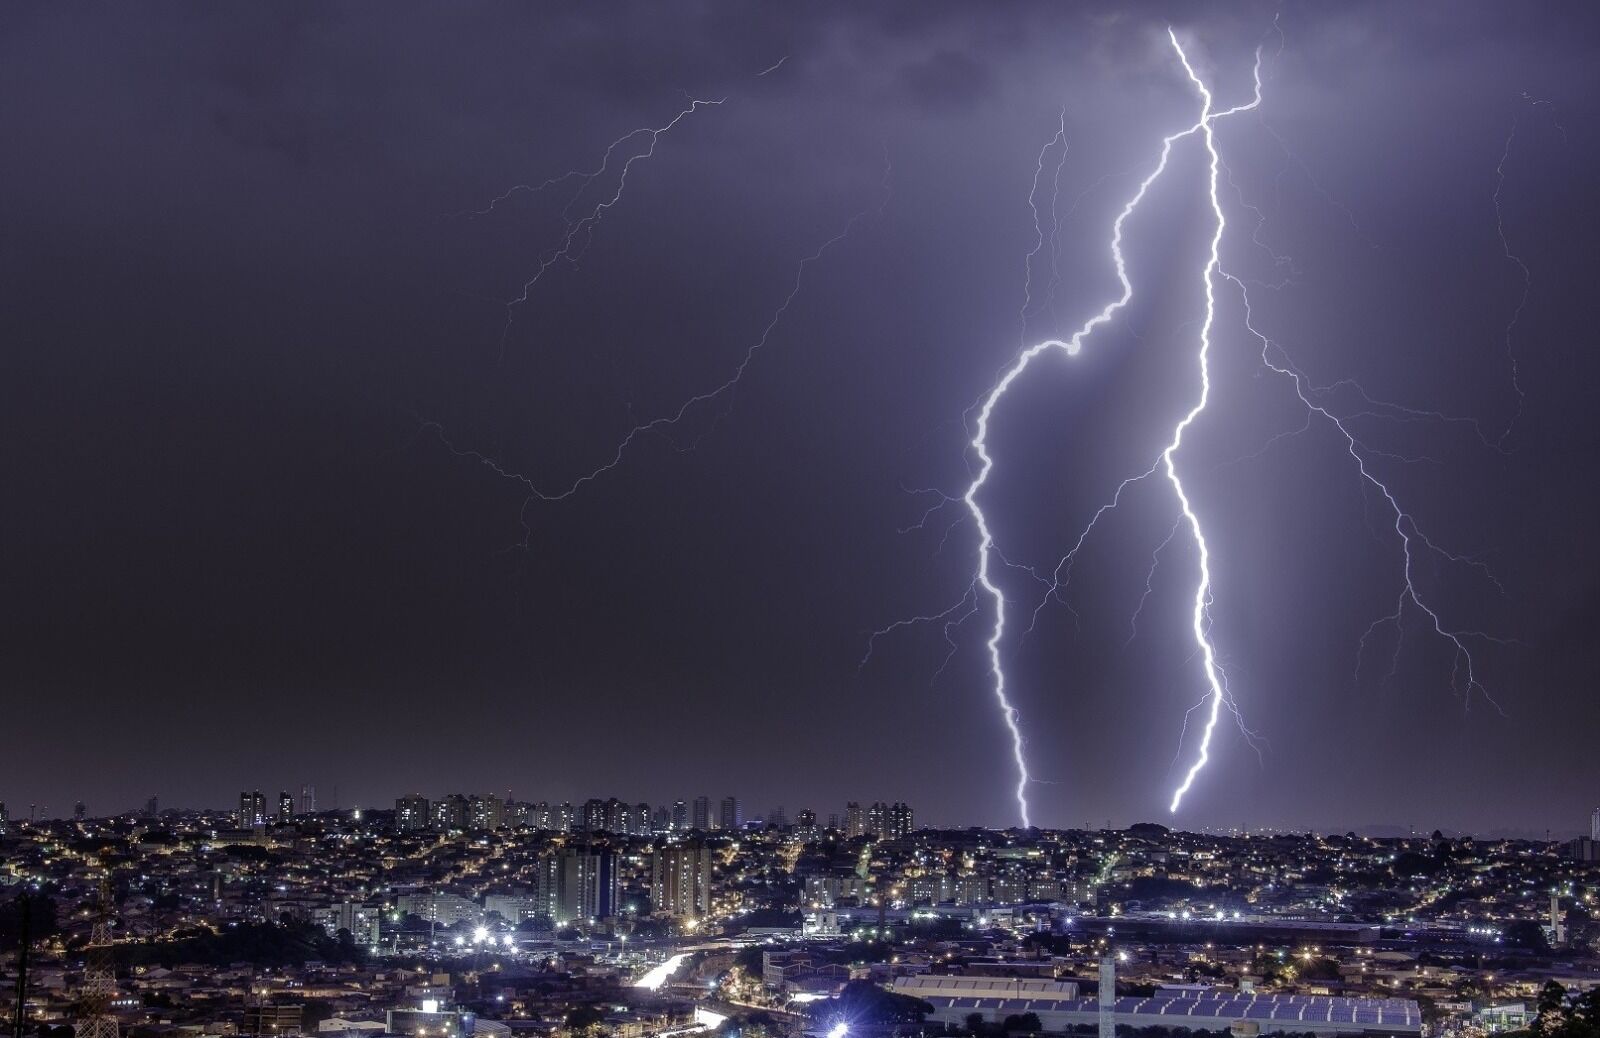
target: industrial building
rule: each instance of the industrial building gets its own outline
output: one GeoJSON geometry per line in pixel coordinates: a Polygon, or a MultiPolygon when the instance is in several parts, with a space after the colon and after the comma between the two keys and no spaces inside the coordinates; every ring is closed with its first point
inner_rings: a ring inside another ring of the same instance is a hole
{"type": "MultiPolygon", "coordinates": [[[[1222,990],[1162,988],[1152,997],[1120,997],[1110,1004],[1114,1026],[1227,1030],[1239,1024],[1259,1028],[1259,1033],[1309,1032],[1321,1035],[1421,1035],[1422,1023],[1419,1005],[1411,1000],[1346,998],[1310,995],[1260,994],[1222,990]]],[[[1070,1028],[1095,1027],[1101,1022],[1097,999],[1077,997],[1077,986],[1069,982],[983,977],[920,976],[895,979],[890,986],[894,992],[919,998],[933,1006],[932,1021],[960,1025],[975,1013],[996,1024],[1013,1015],[1036,1013],[1045,1031],[1064,1032],[1070,1028]]]]}

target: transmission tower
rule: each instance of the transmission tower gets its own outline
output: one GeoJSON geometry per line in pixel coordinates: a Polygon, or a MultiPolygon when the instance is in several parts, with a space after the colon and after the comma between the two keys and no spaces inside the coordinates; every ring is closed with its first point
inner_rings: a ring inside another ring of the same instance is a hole
{"type": "Polygon", "coordinates": [[[113,904],[109,875],[102,878],[99,889],[98,904],[89,944],[85,953],[85,967],[78,1002],[78,1020],[75,1030],[75,1038],[119,1038],[119,1025],[111,1010],[111,1004],[117,992],[114,969],[113,942],[113,904]]]}

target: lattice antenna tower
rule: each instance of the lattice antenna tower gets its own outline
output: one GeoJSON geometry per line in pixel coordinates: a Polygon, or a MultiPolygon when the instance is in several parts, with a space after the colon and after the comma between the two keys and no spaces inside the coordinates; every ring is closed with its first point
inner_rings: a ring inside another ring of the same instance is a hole
{"type": "Polygon", "coordinates": [[[117,993],[113,951],[114,905],[108,872],[100,881],[95,919],[85,957],[85,966],[78,1004],[78,1022],[75,1029],[76,1038],[119,1038],[119,1025],[110,1008],[117,993]]]}

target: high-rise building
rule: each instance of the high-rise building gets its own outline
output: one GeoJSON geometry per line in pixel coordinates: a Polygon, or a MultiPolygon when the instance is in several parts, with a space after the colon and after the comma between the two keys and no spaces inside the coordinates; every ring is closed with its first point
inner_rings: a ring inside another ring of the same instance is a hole
{"type": "Polygon", "coordinates": [[[867,833],[875,839],[882,839],[886,837],[888,829],[888,820],[889,806],[883,802],[875,801],[868,810],[865,824],[867,833]]]}
{"type": "Polygon", "coordinates": [[[652,815],[651,832],[657,834],[664,834],[673,831],[673,811],[664,805],[655,809],[652,815]]]}
{"type": "Polygon", "coordinates": [[[605,801],[598,798],[591,798],[583,804],[579,829],[584,832],[591,833],[601,832],[607,830],[606,807],[605,801]]]}
{"type": "Polygon", "coordinates": [[[504,803],[499,797],[492,794],[474,794],[469,798],[468,809],[469,827],[475,831],[492,831],[500,828],[504,821],[504,803]]]}
{"type": "Polygon", "coordinates": [[[536,915],[546,917],[553,925],[560,910],[560,864],[557,854],[553,852],[547,852],[537,857],[532,876],[532,888],[536,915]]]}
{"type": "Polygon", "coordinates": [[[570,802],[563,802],[555,812],[555,831],[570,832],[576,827],[576,810],[570,802]]]}
{"type": "Polygon", "coordinates": [[[673,832],[686,832],[690,829],[688,806],[684,800],[677,800],[672,807],[671,826],[673,832]]]}
{"type": "Polygon", "coordinates": [[[0,837],[8,834],[10,821],[8,811],[4,802],[0,802],[0,837]]]}
{"type": "Polygon", "coordinates": [[[432,828],[440,832],[463,831],[468,828],[470,817],[470,803],[467,797],[461,794],[448,794],[432,804],[432,828]]]}
{"type": "Polygon", "coordinates": [[[616,914],[619,902],[619,880],[614,853],[605,848],[570,846],[555,852],[557,893],[554,919],[557,924],[585,922],[607,918],[616,914]]]}
{"type": "Polygon", "coordinates": [[[86,816],[86,806],[84,802],[78,800],[74,807],[74,820],[80,822],[84,820],[86,816]]]}
{"type": "Polygon", "coordinates": [[[711,825],[709,798],[703,795],[698,797],[693,801],[692,824],[691,829],[701,831],[710,831],[711,825]]]}
{"type": "Polygon", "coordinates": [[[852,838],[864,835],[867,831],[865,818],[860,803],[851,801],[847,803],[845,817],[844,831],[847,838],[852,838]]]}
{"type": "Polygon", "coordinates": [[[789,822],[784,805],[779,805],[774,807],[768,818],[768,823],[773,826],[780,828],[788,828],[789,822]]]}
{"type": "Polygon", "coordinates": [[[688,917],[699,918],[709,914],[711,901],[712,858],[710,849],[698,841],[680,844],[669,844],[657,849],[653,854],[651,895],[656,913],[676,918],[688,917]]]}
{"type": "Polygon", "coordinates": [[[612,796],[604,804],[604,830],[614,834],[625,835],[632,832],[633,824],[633,813],[632,806],[612,796]]]}
{"type": "Polygon", "coordinates": [[[649,836],[652,831],[652,813],[650,805],[644,802],[634,804],[633,813],[633,827],[631,831],[632,835],[649,836]]]}
{"type": "Polygon", "coordinates": [[[819,834],[816,813],[809,809],[802,809],[796,816],[795,836],[803,842],[813,842],[818,839],[819,834]]]}
{"type": "Polygon", "coordinates": [[[912,808],[904,802],[895,802],[888,810],[887,838],[892,839],[904,839],[910,837],[915,828],[912,808]]]}
{"type": "Polygon", "coordinates": [[[316,813],[316,799],[314,786],[304,783],[300,795],[299,815],[312,815],[316,813]]]}
{"type": "Polygon", "coordinates": [[[241,828],[249,828],[266,825],[267,819],[265,796],[258,790],[246,792],[241,792],[239,799],[239,808],[237,824],[241,828]]]}
{"type": "Polygon", "coordinates": [[[736,831],[742,826],[742,819],[740,803],[737,797],[729,796],[722,799],[719,812],[719,828],[725,831],[736,831]]]}
{"type": "Polygon", "coordinates": [[[296,802],[294,796],[286,791],[280,791],[278,799],[278,808],[277,821],[283,825],[293,821],[296,814],[296,802]]]}
{"type": "Polygon", "coordinates": [[[1600,808],[1596,808],[1591,817],[1591,839],[1600,843],[1600,808]]]}
{"type": "Polygon", "coordinates": [[[427,828],[429,821],[429,801],[419,794],[411,793],[403,796],[395,801],[395,828],[402,832],[416,832],[427,828]]]}

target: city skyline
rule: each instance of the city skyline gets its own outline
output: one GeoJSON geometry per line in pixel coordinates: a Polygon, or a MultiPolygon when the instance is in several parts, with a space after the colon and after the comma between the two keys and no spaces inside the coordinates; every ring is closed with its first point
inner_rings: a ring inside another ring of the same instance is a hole
{"type": "Polygon", "coordinates": [[[734,789],[746,814],[880,797],[942,824],[1249,829],[1585,833],[1600,792],[1596,569],[1588,551],[1597,478],[1593,277],[1600,104],[1593,12],[1560,5],[1535,18],[1494,3],[1407,7],[1257,3],[1166,8],[821,4],[798,10],[494,7],[474,19],[422,5],[200,11],[24,5],[0,37],[0,112],[29,147],[10,161],[0,275],[16,366],[0,390],[15,430],[0,636],[14,737],[0,756],[0,798],[10,805],[229,804],[241,789],[347,805],[384,806],[409,790],[475,789],[581,803],[595,790],[705,791],[708,823],[734,789]]]}

